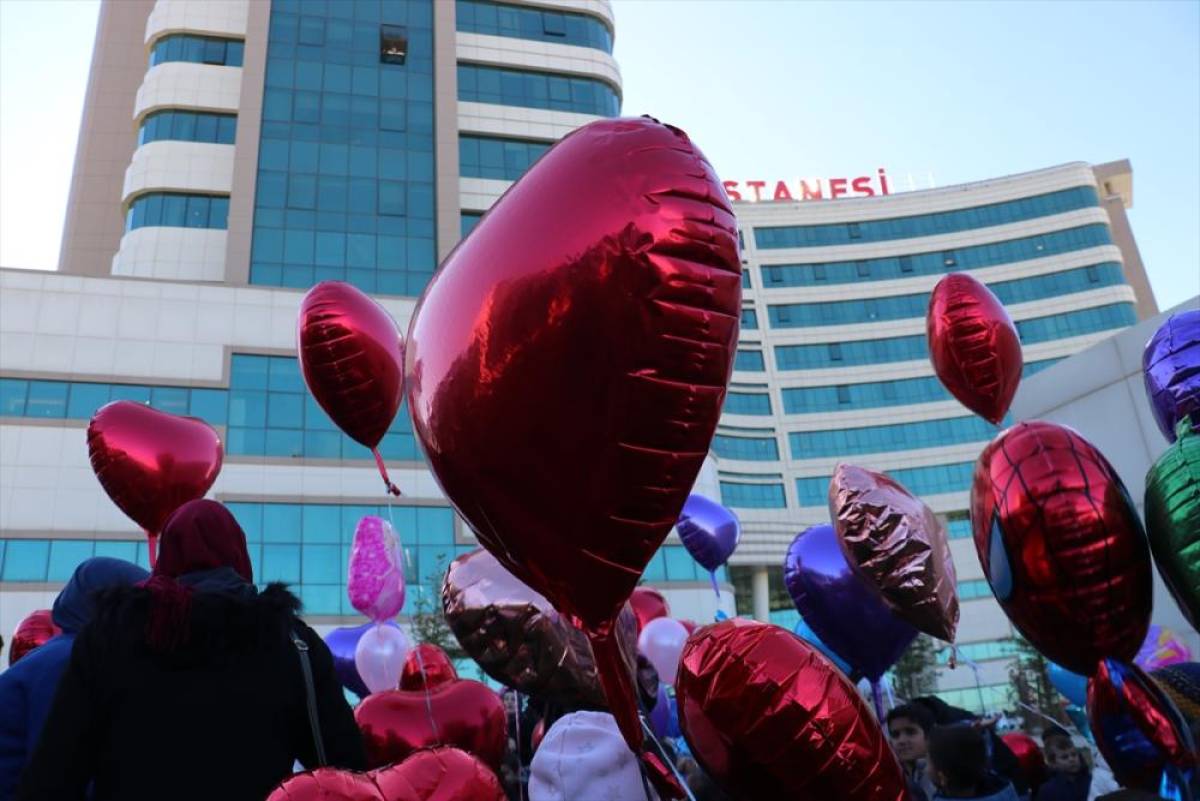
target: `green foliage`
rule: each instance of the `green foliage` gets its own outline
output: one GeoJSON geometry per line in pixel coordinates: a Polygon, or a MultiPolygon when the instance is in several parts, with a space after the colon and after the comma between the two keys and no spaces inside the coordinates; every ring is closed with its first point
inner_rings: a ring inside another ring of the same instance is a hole
{"type": "Polygon", "coordinates": [[[923,633],[918,635],[909,647],[900,657],[892,669],[893,689],[898,698],[908,700],[933,693],[936,688],[938,676],[937,661],[937,646],[931,637],[923,633]]]}

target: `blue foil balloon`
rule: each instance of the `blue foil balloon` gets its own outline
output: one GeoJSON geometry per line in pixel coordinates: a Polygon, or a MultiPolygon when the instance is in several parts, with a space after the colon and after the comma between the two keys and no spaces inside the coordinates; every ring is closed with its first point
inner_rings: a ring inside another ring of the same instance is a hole
{"type": "Polygon", "coordinates": [[[1058,691],[1073,705],[1080,707],[1086,706],[1087,694],[1087,677],[1072,672],[1053,662],[1049,662],[1048,674],[1051,682],[1058,691]]]}
{"type": "Polygon", "coordinates": [[[895,615],[885,604],[878,592],[850,568],[832,525],[822,524],[801,532],[788,548],[784,564],[784,582],[797,610],[818,637],[853,670],[875,683],[895,662],[918,634],[915,628],[895,615]]]}
{"type": "Polygon", "coordinates": [[[1200,308],[1181,312],[1171,316],[1156,332],[1146,345],[1143,355],[1143,367],[1146,392],[1157,423],[1169,443],[1176,440],[1176,424],[1188,414],[1200,412],[1200,308]]]}
{"type": "Polygon", "coordinates": [[[741,533],[740,522],[732,510],[700,494],[690,494],[684,505],[676,525],[681,541],[694,560],[709,571],[714,591],[720,594],[715,571],[728,560],[738,545],[741,533]]]}
{"type": "Polygon", "coordinates": [[[793,632],[798,636],[815,647],[828,658],[844,673],[849,677],[853,673],[850,665],[825,644],[811,627],[801,618],[794,627],[793,632]]]}
{"type": "MultiPolygon", "coordinates": [[[[355,651],[359,640],[366,631],[374,626],[374,622],[368,622],[359,626],[335,628],[326,635],[324,640],[331,652],[337,677],[342,686],[362,699],[371,693],[359,675],[355,663],[355,651]]],[[[396,623],[389,621],[385,624],[399,629],[396,623]]]]}

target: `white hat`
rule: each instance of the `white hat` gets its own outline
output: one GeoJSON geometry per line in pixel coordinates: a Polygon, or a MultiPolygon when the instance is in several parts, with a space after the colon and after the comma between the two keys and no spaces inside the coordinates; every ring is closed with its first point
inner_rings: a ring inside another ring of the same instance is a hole
{"type": "MultiPolygon", "coordinates": [[[[580,711],[561,717],[549,730],[540,744],[532,760],[529,787],[529,801],[646,801],[647,796],[637,758],[624,741],[612,716],[602,712],[580,711]]],[[[658,801],[658,797],[651,789],[648,801],[658,801]]]]}

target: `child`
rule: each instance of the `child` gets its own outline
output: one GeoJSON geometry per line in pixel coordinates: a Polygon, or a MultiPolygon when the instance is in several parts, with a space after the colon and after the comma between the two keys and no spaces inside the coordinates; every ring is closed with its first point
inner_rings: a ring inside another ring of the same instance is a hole
{"type": "Polygon", "coordinates": [[[1018,796],[1011,782],[989,770],[987,749],[983,732],[968,723],[935,728],[929,739],[928,769],[936,789],[931,801],[950,801],[954,799],[971,799],[975,801],[1018,801],[1018,796]]]}
{"type": "Polygon", "coordinates": [[[1091,784],[1091,773],[1067,731],[1058,727],[1053,727],[1043,732],[1043,745],[1050,774],[1050,778],[1039,788],[1034,801],[1087,801],[1091,784]]]}
{"type": "Polygon", "coordinates": [[[934,717],[925,707],[915,704],[905,704],[892,709],[887,716],[887,730],[895,752],[901,763],[912,794],[916,798],[928,799],[934,794],[934,788],[926,770],[926,762],[928,755],[928,737],[934,726],[934,717]]]}

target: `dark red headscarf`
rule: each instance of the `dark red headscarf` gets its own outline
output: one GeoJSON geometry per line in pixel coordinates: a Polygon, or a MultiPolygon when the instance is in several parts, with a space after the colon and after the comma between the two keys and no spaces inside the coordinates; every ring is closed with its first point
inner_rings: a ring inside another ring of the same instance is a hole
{"type": "Polygon", "coordinates": [[[161,533],[158,557],[150,578],[143,584],[154,594],[147,635],[151,645],[160,650],[168,650],[187,641],[192,590],[176,579],[187,574],[228,567],[249,585],[254,580],[244,532],[232,514],[223,504],[208,499],[197,499],[181,505],[167,520],[161,533]]]}

